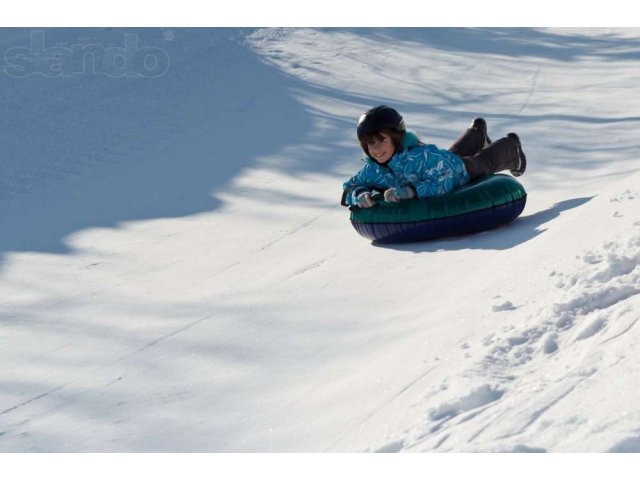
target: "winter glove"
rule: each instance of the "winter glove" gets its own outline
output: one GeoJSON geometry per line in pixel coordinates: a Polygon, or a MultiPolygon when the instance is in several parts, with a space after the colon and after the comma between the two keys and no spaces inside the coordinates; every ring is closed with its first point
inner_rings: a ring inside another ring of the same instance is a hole
{"type": "Polygon", "coordinates": [[[409,186],[403,186],[403,187],[387,189],[384,193],[384,197],[385,201],[390,202],[399,202],[403,200],[407,200],[415,197],[416,193],[413,187],[409,186]]]}
{"type": "Polygon", "coordinates": [[[357,196],[356,200],[357,202],[357,206],[361,208],[369,208],[374,206],[375,202],[372,198],[370,192],[365,192],[357,196]]]}

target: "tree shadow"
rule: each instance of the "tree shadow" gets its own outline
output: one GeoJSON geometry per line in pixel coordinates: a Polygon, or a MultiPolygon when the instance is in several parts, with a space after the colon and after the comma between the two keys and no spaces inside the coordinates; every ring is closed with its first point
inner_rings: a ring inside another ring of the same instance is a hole
{"type": "Polygon", "coordinates": [[[308,110],[292,96],[288,78],[264,61],[244,43],[249,30],[227,29],[87,29],[0,29],[0,46],[5,62],[0,64],[0,102],[4,110],[0,120],[0,231],[0,263],[7,252],[37,251],[55,253],[70,253],[64,238],[77,231],[97,227],[114,227],[124,222],[158,218],[180,217],[218,209],[222,204],[217,194],[232,187],[233,178],[265,156],[276,154],[291,138],[302,137],[312,127],[308,110]],[[168,60],[168,70],[155,77],[126,72],[130,62],[137,68],[145,60],[123,51],[132,38],[138,51],[156,52],[168,60]],[[10,68],[24,52],[32,52],[31,69],[27,76],[10,68]],[[46,54],[55,48],[72,57],[69,65],[46,54]],[[103,68],[107,59],[105,52],[113,52],[111,70],[103,68]],[[59,66],[59,70],[46,70],[43,65],[59,66]]]}
{"type": "Polygon", "coordinates": [[[530,215],[522,216],[507,224],[498,228],[480,233],[457,237],[453,237],[432,241],[418,243],[396,244],[387,244],[372,242],[372,245],[380,248],[419,253],[430,252],[464,250],[507,250],[532,240],[547,230],[540,227],[558,217],[561,213],[584,205],[595,197],[581,197],[558,202],[549,208],[530,215]]]}
{"type": "Polygon", "coordinates": [[[514,57],[532,57],[543,58],[565,62],[591,57],[606,61],[637,60],[640,54],[640,45],[636,44],[630,47],[629,39],[612,33],[595,36],[584,35],[576,28],[573,33],[566,30],[560,33],[549,30],[529,28],[457,28],[440,27],[436,28],[351,28],[345,30],[369,37],[378,41],[391,43],[400,41],[414,43],[416,48],[426,46],[445,51],[476,53],[482,55],[492,54],[514,57]]]}

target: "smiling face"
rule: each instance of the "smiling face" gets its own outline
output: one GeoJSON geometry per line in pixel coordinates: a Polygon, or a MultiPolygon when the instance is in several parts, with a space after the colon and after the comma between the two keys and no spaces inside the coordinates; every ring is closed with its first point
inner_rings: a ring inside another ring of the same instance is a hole
{"type": "Polygon", "coordinates": [[[379,138],[371,138],[367,143],[368,152],[370,157],[371,157],[377,162],[381,164],[386,164],[392,157],[395,152],[395,147],[392,138],[387,134],[383,132],[379,132],[379,138]]]}

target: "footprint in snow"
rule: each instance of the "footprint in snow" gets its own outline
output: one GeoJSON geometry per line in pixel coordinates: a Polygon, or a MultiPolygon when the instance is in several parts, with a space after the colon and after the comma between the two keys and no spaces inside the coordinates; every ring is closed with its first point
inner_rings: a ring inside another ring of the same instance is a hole
{"type": "Polygon", "coordinates": [[[575,340],[580,341],[578,340],[583,340],[589,338],[593,336],[602,330],[607,326],[608,322],[607,318],[601,317],[593,321],[576,336],[575,340]]]}
{"type": "Polygon", "coordinates": [[[516,309],[512,302],[508,301],[505,301],[505,302],[497,304],[492,306],[492,311],[495,312],[514,310],[516,309]]]}
{"type": "Polygon", "coordinates": [[[375,453],[396,453],[401,451],[404,446],[404,440],[398,440],[400,441],[395,441],[388,444],[376,450],[375,449],[375,453]]]}
{"type": "Polygon", "coordinates": [[[543,350],[545,354],[551,354],[558,351],[559,347],[557,342],[558,340],[558,335],[554,333],[550,333],[552,334],[548,334],[544,340],[543,346],[543,350]]]}
{"type": "Polygon", "coordinates": [[[640,453],[640,437],[629,437],[619,442],[607,451],[610,453],[640,453]]]}
{"type": "Polygon", "coordinates": [[[429,414],[429,418],[434,421],[447,420],[457,416],[462,413],[481,407],[498,400],[504,395],[505,391],[488,385],[482,385],[465,396],[459,398],[449,403],[445,403],[432,410],[429,414]]]}

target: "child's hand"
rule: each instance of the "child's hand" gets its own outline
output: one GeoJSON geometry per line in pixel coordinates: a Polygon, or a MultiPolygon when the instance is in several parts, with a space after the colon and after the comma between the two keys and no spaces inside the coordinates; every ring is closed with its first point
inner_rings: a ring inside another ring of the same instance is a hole
{"type": "Polygon", "coordinates": [[[384,193],[384,197],[385,201],[390,202],[399,202],[403,200],[407,200],[415,197],[415,191],[412,187],[408,186],[403,186],[403,187],[387,189],[384,193]]]}
{"type": "Polygon", "coordinates": [[[374,206],[375,202],[372,198],[370,193],[369,192],[365,192],[357,196],[357,203],[358,207],[363,208],[369,208],[374,206]]]}

